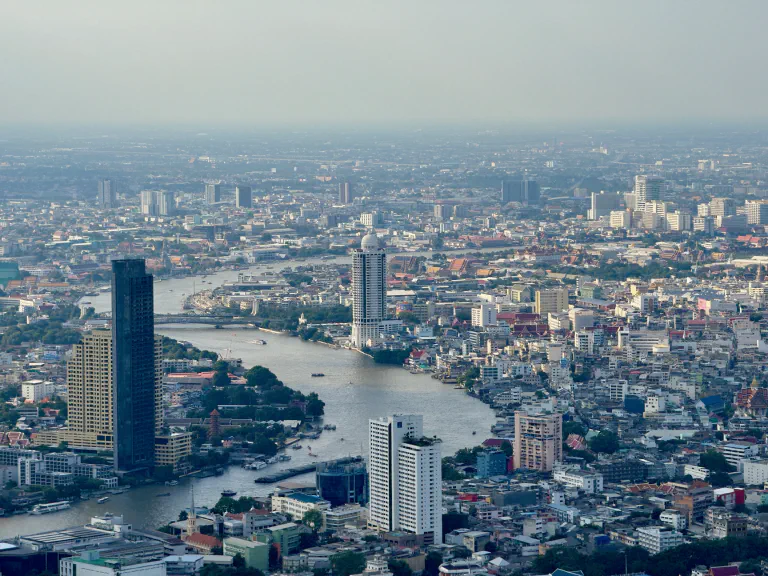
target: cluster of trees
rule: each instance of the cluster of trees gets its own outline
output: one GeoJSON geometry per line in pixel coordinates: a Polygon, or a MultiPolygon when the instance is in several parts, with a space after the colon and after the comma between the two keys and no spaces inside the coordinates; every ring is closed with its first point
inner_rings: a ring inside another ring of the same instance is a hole
{"type": "Polygon", "coordinates": [[[699,464],[710,471],[709,482],[715,487],[722,487],[731,485],[734,482],[728,473],[734,471],[735,467],[728,463],[723,454],[711,449],[706,452],[701,454],[699,464]]]}
{"type": "Polygon", "coordinates": [[[366,566],[366,559],[364,554],[352,551],[345,551],[330,557],[333,574],[336,576],[349,576],[362,573],[366,566]]]}
{"type": "Polygon", "coordinates": [[[20,324],[8,328],[0,340],[0,345],[4,346],[18,346],[26,342],[49,344],[54,345],[68,345],[77,343],[80,339],[81,335],[79,331],[64,327],[61,321],[42,320],[31,324],[20,324]]]}
{"type": "Polygon", "coordinates": [[[616,434],[608,430],[603,430],[589,440],[589,446],[592,451],[597,453],[614,454],[619,448],[619,442],[616,434]]]}
{"type": "MultiPolygon", "coordinates": [[[[676,576],[689,573],[696,565],[722,566],[735,561],[742,561],[742,573],[748,561],[764,557],[768,541],[768,537],[749,536],[740,538],[729,538],[718,540],[704,540],[680,546],[652,556],[644,549],[636,547],[626,549],[626,560],[629,573],[643,572],[655,576],[676,576]]],[[[566,570],[582,570],[586,576],[606,576],[625,573],[625,560],[624,553],[613,551],[599,551],[587,556],[569,547],[558,547],[548,550],[546,554],[535,559],[531,568],[532,573],[540,574],[551,573],[558,568],[566,570]]]]}
{"type": "MultiPolygon", "coordinates": [[[[619,440],[616,434],[608,430],[602,430],[588,441],[590,452],[612,454],[619,450],[620,446],[619,440]]],[[[587,435],[588,430],[585,426],[577,422],[569,421],[563,423],[563,438],[565,439],[572,434],[576,434],[583,437],[587,435]]],[[[595,460],[594,454],[586,451],[572,449],[564,443],[564,450],[571,456],[583,457],[590,462],[595,460]]]]}
{"type": "Polygon", "coordinates": [[[289,285],[293,287],[298,287],[304,284],[311,284],[314,278],[310,275],[301,273],[292,273],[290,274],[285,274],[284,277],[287,280],[289,285]]]}
{"type": "Polygon", "coordinates": [[[254,508],[260,508],[260,506],[254,498],[246,496],[242,496],[237,499],[229,497],[221,497],[214,507],[211,509],[214,513],[222,515],[227,512],[236,514],[246,512],[254,508]]]}
{"type": "Polygon", "coordinates": [[[188,359],[197,360],[208,359],[215,362],[218,358],[218,354],[214,352],[206,350],[201,350],[189,344],[179,342],[175,339],[163,336],[162,340],[163,350],[163,357],[171,359],[188,359]]]}
{"type": "Polygon", "coordinates": [[[333,343],[333,338],[325,334],[323,330],[315,327],[301,327],[297,332],[298,336],[305,341],[317,341],[329,343],[333,343]]]}
{"type": "Polygon", "coordinates": [[[294,331],[299,328],[299,318],[303,315],[307,322],[315,324],[328,323],[347,323],[352,321],[351,307],[337,305],[335,306],[300,306],[287,309],[265,306],[260,307],[257,316],[262,322],[262,326],[278,330],[287,330],[294,331]]]}
{"type": "Polygon", "coordinates": [[[9,386],[0,391],[0,413],[0,423],[5,424],[12,428],[13,428],[18,420],[19,416],[18,412],[10,405],[5,403],[13,398],[21,395],[21,387],[18,385],[7,385],[9,386]]]}
{"type": "MultiPolygon", "coordinates": [[[[375,363],[383,364],[402,365],[410,355],[411,350],[410,348],[405,350],[390,350],[386,349],[373,351],[372,355],[375,363]]],[[[368,353],[372,353],[369,349],[368,353]]]]}
{"type": "MultiPolygon", "coordinates": [[[[202,398],[203,409],[190,413],[190,417],[206,417],[220,405],[240,405],[244,407],[226,411],[226,416],[236,418],[252,418],[256,424],[229,431],[232,436],[251,443],[249,452],[273,456],[277,451],[277,445],[284,440],[282,426],[268,426],[262,422],[284,420],[298,420],[303,421],[308,417],[323,416],[325,403],[314,392],[306,395],[283,384],[271,370],[262,366],[254,366],[245,373],[246,386],[224,386],[209,389],[202,398]],[[298,405],[290,406],[292,402],[305,403],[306,414],[298,405]]],[[[193,428],[196,445],[207,441],[205,428],[201,428],[199,433],[193,428]]],[[[210,438],[215,443],[221,439],[210,438]]],[[[216,371],[215,380],[220,372],[216,371]]]]}
{"type": "MultiPolygon", "coordinates": [[[[643,280],[649,280],[653,278],[667,278],[671,276],[681,277],[692,276],[692,264],[686,262],[654,261],[644,266],[630,263],[622,264],[613,264],[610,266],[602,266],[594,269],[594,277],[604,280],[624,280],[627,278],[637,278],[643,280]]],[[[574,267],[559,267],[558,272],[578,275],[583,271],[574,267]]]]}

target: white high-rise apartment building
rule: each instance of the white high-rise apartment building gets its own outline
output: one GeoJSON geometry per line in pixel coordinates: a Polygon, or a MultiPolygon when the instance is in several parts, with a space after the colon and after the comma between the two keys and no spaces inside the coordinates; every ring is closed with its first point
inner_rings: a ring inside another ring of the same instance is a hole
{"type": "Polygon", "coordinates": [[[636,195],[637,209],[642,210],[646,202],[653,201],[661,201],[663,196],[664,182],[662,178],[645,175],[635,175],[634,195],[636,195]]]}
{"type": "Polygon", "coordinates": [[[471,322],[472,326],[479,327],[492,326],[497,324],[497,311],[495,306],[490,304],[481,304],[481,305],[472,309],[471,316],[471,322]]]}
{"type": "Polygon", "coordinates": [[[612,211],[620,209],[623,203],[623,198],[621,194],[601,191],[599,194],[594,192],[591,195],[591,206],[587,213],[590,220],[596,220],[603,216],[608,216],[612,211]]]}
{"type": "Polygon", "coordinates": [[[759,225],[768,224],[768,201],[764,200],[747,200],[745,204],[747,215],[747,224],[755,224],[759,225]]]}
{"type": "Polygon", "coordinates": [[[425,543],[442,544],[442,485],[441,462],[441,440],[434,438],[421,438],[419,439],[407,439],[400,447],[398,453],[398,529],[415,534],[424,535],[425,543]]]}
{"type": "Polygon", "coordinates": [[[719,216],[724,217],[736,215],[736,206],[735,201],[731,198],[712,198],[709,204],[710,208],[710,215],[715,217],[719,216]]]}
{"type": "Polygon", "coordinates": [[[369,525],[377,530],[386,531],[400,530],[423,535],[426,543],[442,543],[442,502],[441,443],[439,439],[423,437],[423,418],[419,415],[396,415],[369,421],[369,479],[370,489],[369,512],[369,525]]]}
{"type": "Polygon", "coordinates": [[[692,218],[691,214],[682,212],[677,209],[674,213],[667,213],[666,217],[669,229],[675,231],[692,230],[692,218]]]}
{"type": "Polygon", "coordinates": [[[610,214],[610,227],[617,229],[627,229],[631,227],[631,212],[627,210],[623,211],[612,211],[610,214]]]}
{"type": "Polygon", "coordinates": [[[371,232],[363,237],[361,247],[353,253],[352,274],[353,307],[352,336],[353,345],[358,349],[367,346],[370,340],[374,345],[379,339],[380,325],[386,317],[386,255],[375,233],[371,232]]]}

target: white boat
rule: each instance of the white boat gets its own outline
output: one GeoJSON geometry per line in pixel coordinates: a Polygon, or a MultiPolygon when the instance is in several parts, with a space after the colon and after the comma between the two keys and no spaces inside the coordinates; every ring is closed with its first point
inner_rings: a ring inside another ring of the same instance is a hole
{"type": "Polygon", "coordinates": [[[97,501],[97,503],[101,504],[104,503],[109,500],[109,497],[107,496],[100,498],[97,501]]]}
{"type": "Polygon", "coordinates": [[[50,513],[68,509],[71,507],[70,503],[66,501],[57,502],[45,504],[39,504],[34,507],[30,513],[34,515],[38,515],[50,513]]]}
{"type": "Polygon", "coordinates": [[[179,482],[175,480],[170,480],[172,481],[166,481],[165,484],[167,486],[175,486],[179,484],[179,482]]]}
{"type": "Polygon", "coordinates": [[[291,456],[286,454],[283,454],[278,457],[278,461],[283,462],[289,461],[291,460],[291,456]]]}
{"type": "Polygon", "coordinates": [[[260,470],[267,467],[267,463],[266,463],[262,461],[255,461],[245,465],[245,468],[249,470],[260,470]]]}
{"type": "Polygon", "coordinates": [[[273,456],[266,460],[267,464],[274,464],[278,462],[278,458],[277,456],[273,456]]]}

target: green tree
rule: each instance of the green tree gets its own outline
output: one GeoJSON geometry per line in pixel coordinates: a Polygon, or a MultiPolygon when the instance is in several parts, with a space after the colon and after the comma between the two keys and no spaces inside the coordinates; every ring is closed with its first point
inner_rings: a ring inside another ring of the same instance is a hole
{"type": "Polygon", "coordinates": [[[248,386],[264,388],[270,387],[279,382],[275,374],[270,370],[261,366],[254,366],[247,371],[245,375],[248,386]]]}
{"type": "Polygon", "coordinates": [[[183,510],[179,513],[178,520],[179,521],[186,521],[188,518],[188,513],[184,510],[183,510]]]}
{"type": "Polygon", "coordinates": [[[586,428],[580,423],[572,421],[568,421],[563,423],[563,438],[567,438],[571,434],[576,434],[581,436],[585,436],[587,432],[586,428]]]}
{"type": "Polygon", "coordinates": [[[712,472],[728,472],[733,471],[734,468],[728,463],[723,454],[711,449],[700,455],[700,466],[706,468],[712,472]]]}
{"type": "Polygon", "coordinates": [[[409,565],[405,561],[393,559],[388,560],[388,569],[392,572],[393,576],[412,576],[413,572],[409,565]]]}
{"type": "Polygon", "coordinates": [[[314,532],[318,532],[323,525],[323,517],[322,513],[318,510],[313,510],[306,511],[302,518],[302,522],[307,526],[313,530],[314,532]]]}
{"type": "Polygon", "coordinates": [[[729,486],[733,484],[733,480],[727,473],[723,472],[712,472],[709,477],[709,481],[712,486],[717,488],[729,486]]]}
{"type": "Polygon", "coordinates": [[[589,440],[589,446],[591,450],[595,452],[611,454],[615,452],[619,449],[619,445],[618,438],[615,433],[607,430],[604,430],[589,440]]]}
{"type": "Polygon", "coordinates": [[[299,546],[300,550],[303,550],[317,546],[319,539],[318,535],[315,531],[310,533],[301,533],[299,546]]]}
{"type": "Polygon", "coordinates": [[[216,387],[223,387],[231,385],[231,379],[226,371],[215,371],[212,381],[212,385],[216,387]]]}
{"type": "Polygon", "coordinates": [[[468,548],[461,546],[454,549],[453,553],[454,557],[462,559],[471,557],[472,553],[468,548]]]}
{"type": "Polygon", "coordinates": [[[325,403],[318,397],[317,393],[311,392],[307,397],[306,414],[313,417],[322,416],[324,412],[325,403]]]}
{"type": "Polygon", "coordinates": [[[331,565],[335,576],[348,576],[361,573],[365,569],[366,563],[365,556],[361,553],[350,551],[345,551],[330,557],[331,565]]]}
{"type": "Polygon", "coordinates": [[[443,562],[443,558],[440,553],[435,551],[431,551],[426,555],[425,560],[425,567],[424,571],[426,576],[438,576],[439,572],[439,567],[443,562]]]}

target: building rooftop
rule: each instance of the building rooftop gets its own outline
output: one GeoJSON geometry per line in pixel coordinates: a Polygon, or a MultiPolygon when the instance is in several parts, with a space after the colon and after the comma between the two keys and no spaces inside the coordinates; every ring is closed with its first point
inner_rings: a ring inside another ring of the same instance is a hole
{"type": "Polygon", "coordinates": [[[421,447],[426,447],[434,445],[442,442],[440,439],[436,438],[421,437],[421,438],[408,437],[404,440],[404,444],[406,444],[421,447]]]}

